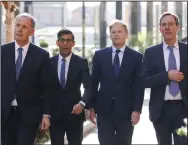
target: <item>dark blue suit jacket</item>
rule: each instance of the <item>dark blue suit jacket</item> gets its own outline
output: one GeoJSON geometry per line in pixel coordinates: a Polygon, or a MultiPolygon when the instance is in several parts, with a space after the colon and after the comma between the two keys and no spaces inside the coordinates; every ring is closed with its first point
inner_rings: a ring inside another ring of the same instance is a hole
{"type": "Polygon", "coordinates": [[[64,88],[62,88],[59,81],[57,69],[58,61],[58,55],[55,56],[51,58],[50,62],[51,68],[51,80],[52,86],[50,96],[53,96],[52,107],[52,119],[57,120],[62,119],[62,118],[66,119],[70,117],[75,120],[84,120],[85,118],[85,114],[83,109],[83,112],[79,115],[74,115],[71,113],[74,105],[82,101],[87,104],[87,99],[89,96],[89,88],[91,83],[91,79],[89,71],[88,64],[87,60],[78,56],[74,54],[73,53],[69,64],[69,66],[66,84],[64,88]],[[84,93],[82,98],[81,93],[80,87],[83,82],[83,87],[85,88],[84,93]]]}
{"type": "Polygon", "coordinates": [[[16,80],[15,54],[15,43],[13,42],[1,46],[1,87],[2,91],[1,102],[1,109],[2,115],[1,122],[5,123],[10,113],[11,103],[14,99],[14,95],[16,95],[17,102],[19,107],[20,114],[22,119],[28,123],[34,123],[32,124],[40,123],[43,114],[50,114],[50,103],[49,99],[45,94],[45,90],[49,88],[48,83],[44,81],[47,80],[48,76],[47,77],[49,58],[49,53],[46,51],[31,43],[30,45],[22,67],[20,73],[18,80],[16,80]]]}
{"type": "MultiPolygon", "coordinates": [[[[150,119],[153,123],[154,122],[158,119],[162,111],[163,106],[164,102],[164,97],[165,93],[166,85],[168,85],[168,73],[166,70],[165,66],[163,49],[163,45],[161,42],[161,44],[153,46],[147,49],[146,49],[143,62],[142,76],[144,81],[144,84],[145,88],[151,88],[151,90],[149,106],[150,119]]],[[[179,42],[180,62],[180,71],[184,73],[185,74],[187,74],[186,70],[187,64],[188,66],[187,59],[187,44],[186,44],[179,42]]],[[[179,83],[181,92],[181,94],[186,105],[188,104],[188,95],[186,92],[186,88],[187,84],[184,79],[183,81],[179,83]]]]}
{"type": "Polygon", "coordinates": [[[115,100],[115,104],[114,108],[117,116],[126,119],[130,119],[132,111],[136,111],[141,112],[143,101],[144,94],[144,90],[141,85],[141,78],[140,78],[142,59],[142,54],[128,47],[126,47],[124,53],[119,76],[116,78],[112,63],[112,47],[107,48],[96,51],[93,59],[92,78],[92,94],[90,100],[90,107],[95,109],[97,114],[109,115],[111,112],[111,107],[114,96],[115,100]],[[100,83],[100,89],[98,89],[100,83]]]}

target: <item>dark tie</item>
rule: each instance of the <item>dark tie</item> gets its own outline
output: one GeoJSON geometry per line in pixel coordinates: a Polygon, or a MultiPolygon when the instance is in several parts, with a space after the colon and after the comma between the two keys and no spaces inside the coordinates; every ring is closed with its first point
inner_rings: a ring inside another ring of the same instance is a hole
{"type": "MultiPolygon", "coordinates": [[[[174,46],[168,46],[168,48],[170,51],[168,62],[168,70],[174,70],[172,69],[177,70],[176,61],[175,56],[173,52],[173,50],[174,46]]],[[[171,95],[175,97],[178,93],[179,91],[179,86],[178,82],[174,81],[171,81],[169,87],[169,91],[171,95]]]]}
{"type": "Polygon", "coordinates": [[[19,75],[22,65],[22,54],[23,48],[18,48],[17,52],[18,50],[18,57],[16,61],[16,79],[18,79],[19,75]]]}
{"type": "Polygon", "coordinates": [[[118,53],[119,55],[120,50],[116,50],[116,53],[114,59],[113,65],[116,76],[118,76],[120,71],[120,63],[118,53]]]}
{"type": "Polygon", "coordinates": [[[65,65],[66,59],[63,58],[62,61],[60,75],[60,83],[62,87],[63,89],[65,85],[65,71],[66,63],[65,65]]]}

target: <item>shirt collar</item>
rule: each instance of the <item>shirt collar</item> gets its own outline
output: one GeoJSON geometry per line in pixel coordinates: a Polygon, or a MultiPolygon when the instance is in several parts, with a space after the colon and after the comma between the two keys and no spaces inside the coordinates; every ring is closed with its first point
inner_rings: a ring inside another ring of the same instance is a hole
{"type": "Polygon", "coordinates": [[[15,50],[18,50],[18,48],[23,48],[23,51],[27,52],[28,49],[30,44],[30,41],[28,42],[29,43],[24,46],[20,47],[16,41],[15,42],[15,50]]]}
{"type": "MultiPolygon", "coordinates": [[[[163,50],[166,50],[168,46],[164,40],[163,41],[163,50]]],[[[178,49],[179,49],[179,45],[177,40],[174,45],[175,48],[178,49]]]]}
{"type": "MultiPolygon", "coordinates": [[[[70,62],[71,56],[72,58],[72,53],[70,53],[70,55],[66,57],[65,58],[66,62],[70,62]]],[[[59,60],[62,60],[63,58],[59,53],[59,60]]]]}
{"type": "MultiPolygon", "coordinates": [[[[126,44],[118,50],[120,50],[120,52],[123,52],[124,53],[126,45],[126,44]]],[[[118,49],[116,48],[115,48],[112,44],[112,52],[115,53],[115,51],[118,49]]]]}

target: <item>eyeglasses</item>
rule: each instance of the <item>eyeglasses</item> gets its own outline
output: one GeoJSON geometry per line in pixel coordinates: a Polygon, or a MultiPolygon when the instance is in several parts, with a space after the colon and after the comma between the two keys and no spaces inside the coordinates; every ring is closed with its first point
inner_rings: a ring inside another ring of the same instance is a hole
{"type": "Polygon", "coordinates": [[[66,42],[67,43],[74,42],[72,41],[74,40],[70,39],[59,38],[59,41],[63,42],[62,43],[66,42]]]}

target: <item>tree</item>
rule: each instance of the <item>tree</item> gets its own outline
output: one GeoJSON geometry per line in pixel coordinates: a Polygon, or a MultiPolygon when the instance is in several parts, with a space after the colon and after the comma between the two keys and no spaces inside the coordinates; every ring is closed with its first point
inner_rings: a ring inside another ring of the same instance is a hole
{"type": "Polygon", "coordinates": [[[4,7],[6,11],[5,17],[6,33],[6,43],[11,42],[13,38],[13,25],[15,14],[15,12],[18,7],[18,2],[13,2],[3,1],[1,2],[0,2],[4,7]]]}

